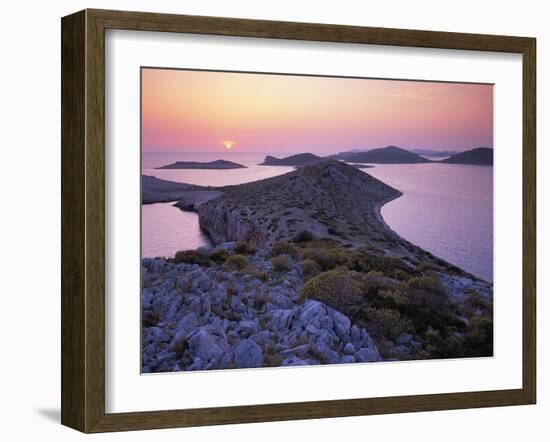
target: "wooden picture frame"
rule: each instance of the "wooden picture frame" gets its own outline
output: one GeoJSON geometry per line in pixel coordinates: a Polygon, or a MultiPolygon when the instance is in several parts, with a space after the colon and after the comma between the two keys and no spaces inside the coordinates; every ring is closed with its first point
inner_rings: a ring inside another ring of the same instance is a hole
{"type": "Polygon", "coordinates": [[[62,18],[62,413],[62,424],[84,432],[97,432],[333,417],[528,404],[536,403],[536,312],[535,308],[536,274],[536,70],[536,41],[532,38],[302,23],[98,10],[85,10],[62,18]],[[291,403],[107,414],[105,410],[105,268],[105,33],[107,29],[154,31],[297,40],[517,53],[523,56],[523,358],[523,385],[519,389],[291,403]]]}

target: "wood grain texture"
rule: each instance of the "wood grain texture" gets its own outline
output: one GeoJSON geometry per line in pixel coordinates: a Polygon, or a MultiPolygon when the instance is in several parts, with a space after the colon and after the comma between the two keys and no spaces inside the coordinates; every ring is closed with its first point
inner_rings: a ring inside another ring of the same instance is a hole
{"type": "Polygon", "coordinates": [[[85,360],[86,351],[85,342],[85,258],[85,197],[84,193],[85,161],[84,155],[85,151],[85,59],[83,49],[85,38],[85,12],[79,12],[63,19],[62,34],[62,97],[62,126],[61,137],[62,143],[61,186],[62,196],[61,203],[62,261],[61,271],[62,281],[61,313],[62,327],[61,339],[62,359],[61,363],[62,385],[62,396],[61,419],[63,424],[80,429],[85,428],[85,386],[84,375],[86,367],[85,360]]]}
{"type": "Polygon", "coordinates": [[[523,54],[523,313],[523,388],[529,397],[531,403],[536,403],[536,39],[531,39],[524,49],[523,54]]]}
{"type": "Polygon", "coordinates": [[[62,423],[85,432],[95,432],[315,418],[527,404],[534,403],[536,398],[535,303],[536,260],[535,249],[536,234],[535,79],[535,40],[531,38],[314,24],[97,10],[86,10],[64,18],[62,24],[62,355],[62,423]],[[105,414],[105,125],[105,47],[104,34],[106,29],[119,29],[303,40],[521,53],[523,57],[523,236],[523,388],[509,390],[279,404],[112,414],[105,414]]]}

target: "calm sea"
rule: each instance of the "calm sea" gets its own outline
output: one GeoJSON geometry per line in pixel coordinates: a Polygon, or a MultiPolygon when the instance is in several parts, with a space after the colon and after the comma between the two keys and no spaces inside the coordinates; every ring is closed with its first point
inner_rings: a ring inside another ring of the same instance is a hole
{"type": "MultiPolygon", "coordinates": [[[[432,164],[409,164],[403,165],[378,165],[364,171],[403,192],[403,196],[385,205],[381,211],[384,219],[391,228],[407,240],[476,275],[489,281],[493,279],[493,168],[484,166],[432,164]]],[[[188,153],[184,154],[162,153],[144,153],[142,159],[142,173],[173,181],[215,186],[250,182],[289,172],[291,167],[258,166],[265,154],[243,154],[231,152],[227,153],[188,153]],[[159,170],[154,168],[177,161],[211,161],[221,158],[246,165],[248,169],[218,170],[159,170]]],[[[171,202],[142,206],[142,253],[144,257],[171,256],[178,250],[191,249],[210,244],[208,237],[200,230],[196,214],[179,210],[171,202]]]]}

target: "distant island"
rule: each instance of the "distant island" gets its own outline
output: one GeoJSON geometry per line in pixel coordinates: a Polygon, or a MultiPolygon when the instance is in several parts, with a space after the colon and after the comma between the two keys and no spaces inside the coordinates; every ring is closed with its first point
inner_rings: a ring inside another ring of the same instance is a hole
{"type": "Polygon", "coordinates": [[[419,155],[438,158],[439,157],[449,157],[460,153],[460,151],[454,150],[441,150],[443,151],[428,149],[414,149],[410,151],[419,155]]]}
{"type": "Polygon", "coordinates": [[[430,163],[431,161],[415,153],[396,146],[386,146],[388,147],[374,149],[366,151],[358,152],[354,151],[342,152],[332,157],[333,158],[343,160],[347,162],[356,163],[392,164],[407,164],[430,163]]]}
{"type": "Polygon", "coordinates": [[[235,169],[246,168],[246,166],[233,162],[221,159],[209,162],[180,161],[159,167],[155,169],[235,169]]]}
{"type": "Polygon", "coordinates": [[[443,163],[455,164],[484,165],[493,165],[493,149],[491,148],[480,147],[474,149],[459,153],[441,161],[443,163]]]}
{"type": "Polygon", "coordinates": [[[260,165],[281,166],[293,166],[300,167],[317,163],[323,160],[323,158],[319,156],[315,155],[311,153],[302,153],[282,158],[278,158],[270,155],[266,156],[264,160],[260,165]]]}

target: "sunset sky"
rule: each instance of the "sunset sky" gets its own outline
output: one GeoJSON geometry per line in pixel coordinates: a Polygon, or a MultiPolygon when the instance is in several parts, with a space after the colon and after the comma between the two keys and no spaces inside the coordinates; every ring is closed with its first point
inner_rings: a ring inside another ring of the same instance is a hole
{"type": "Polygon", "coordinates": [[[143,151],[174,152],[216,152],[227,151],[223,141],[232,141],[231,152],[290,153],[309,152],[327,154],[355,148],[363,149],[396,145],[408,149],[465,150],[476,147],[493,147],[493,88],[488,85],[315,77],[153,69],[142,69],[142,147],[143,151]]]}

